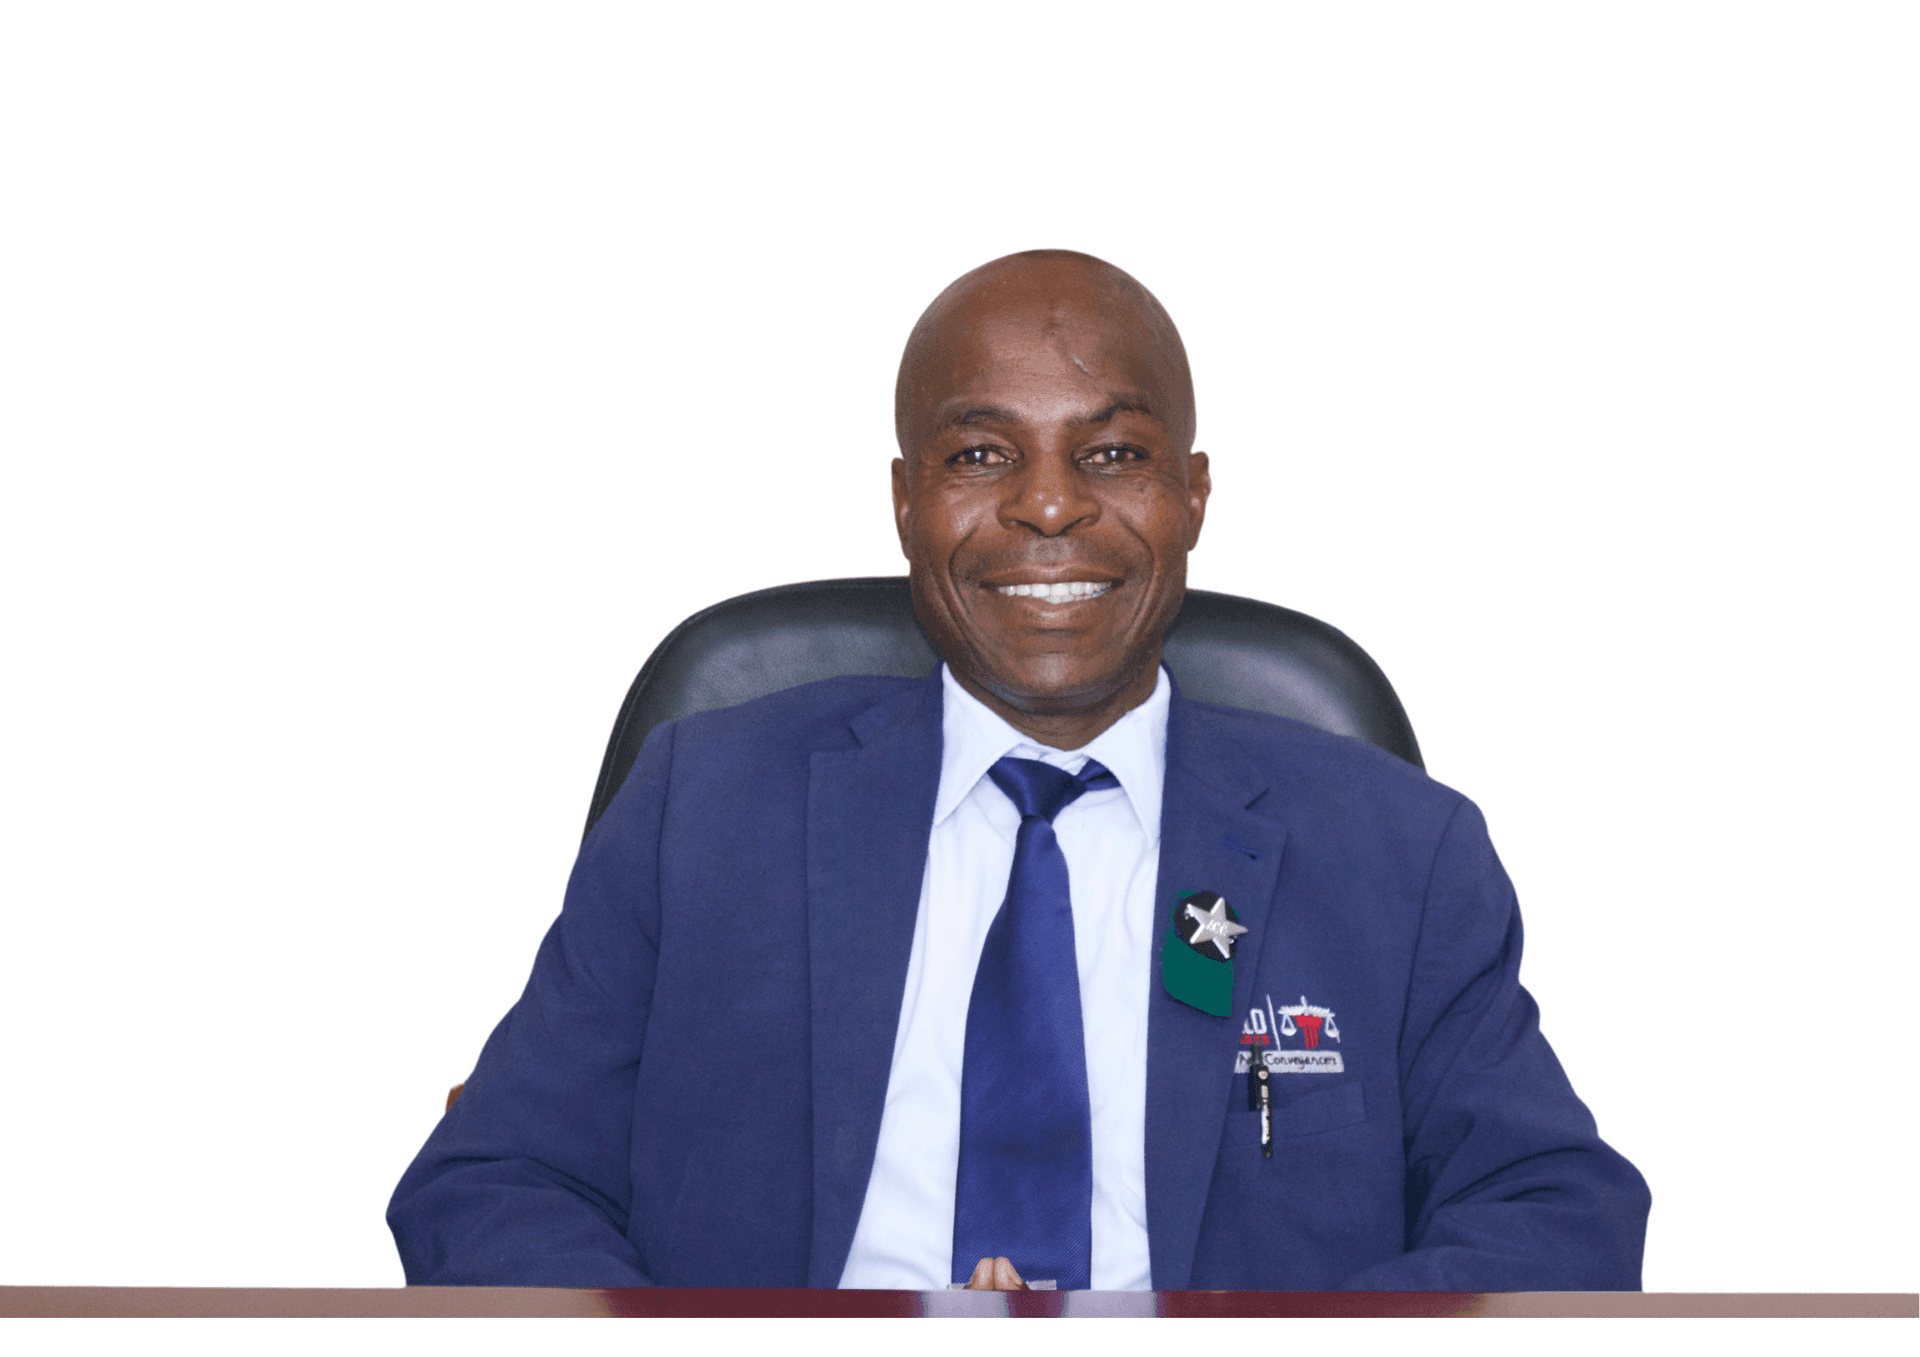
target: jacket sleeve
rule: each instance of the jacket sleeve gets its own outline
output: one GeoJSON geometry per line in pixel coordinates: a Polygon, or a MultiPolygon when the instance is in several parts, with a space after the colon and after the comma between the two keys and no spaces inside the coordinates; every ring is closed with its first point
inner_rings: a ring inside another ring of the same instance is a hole
{"type": "Polygon", "coordinates": [[[652,1285],[646,1262],[630,1241],[630,1153],[637,1070],[646,1034],[659,937],[658,850],[675,731],[664,724],[651,733],[624,785],[584,844],[571,875],[562,912],[545,936],[523,995],[492,1033],[460,1098],[441,1121],[399,1183],[386,1214],[410,1284],[611,1287],[652,1285]]]}
{"type": "Polygon", "coordinates": [[[1466,1291],[1551,1290],[1637,1290],[1650,1197],[1640,1173],[1602,1140],[1539,1029],[1537,1007],[1518,981],[1523,936],[1516,900],[1475,806],[1462,800],[1442,837],[1432,866],[1400,1044],[1407,1252],[1346,1279],[1342,1289],[1466,1291]]]}

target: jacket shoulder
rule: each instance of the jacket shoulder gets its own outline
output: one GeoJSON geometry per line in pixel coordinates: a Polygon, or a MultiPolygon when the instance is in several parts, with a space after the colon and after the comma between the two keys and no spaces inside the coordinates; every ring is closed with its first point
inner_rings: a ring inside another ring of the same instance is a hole
{"type": "Polygon", "coordinates": [[[1335,734],[1302,721],[1266,713],[1199,702],[1187,702],[1195,748],[1230,750],[1274,779],[1288,799],[1365,796],[1411,807],[1420,806],[1448,817],[1465,799],[1460,793],[1432,778],[1422,769],[1358,737],[1335,734]]]}
{"type": "Polygon", "coordinates": [[[770,755],[782,750],[851,747],[856,741],[852,728],[882,708],[902,708],[901,717],[911,717],[918,709],[911,699],[928,688],[927,680],[857,675],[830,678],[788,688],[729,707],[697,713],[675,722],[675,744],[680,753],[742,745],[770,755]]]}

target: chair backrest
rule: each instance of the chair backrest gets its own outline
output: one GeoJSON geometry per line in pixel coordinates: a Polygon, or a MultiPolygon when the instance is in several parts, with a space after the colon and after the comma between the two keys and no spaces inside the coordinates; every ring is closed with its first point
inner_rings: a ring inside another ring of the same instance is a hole
{"type": "MultiPolygon", "coordinates": [[[[678,625],[649,656],[623,702],[606,751],[587,822],[589,832],[627,776],[648,733],[660,722],[732,705],[821,678],[860,674],[921,678],[932,671],[937,655],[913,614],[906,577],[868,577],[792,584],[741,595],[705,609],[678,625]]],[[[1366,740],[1417,766],[1423,766],[1411,724],[1385,675],[1364,651],[1337,629],[1299,612],[1237,596],[1190,589],[1165,644],[1163,660],[1189,699],[1289,716],[1328,731],[1366,740]]]]}

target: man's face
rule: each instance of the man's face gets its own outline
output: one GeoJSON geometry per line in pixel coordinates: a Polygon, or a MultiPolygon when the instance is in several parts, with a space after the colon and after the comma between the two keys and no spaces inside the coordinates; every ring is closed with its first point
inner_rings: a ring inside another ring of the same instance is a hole
{"type": "Polygon", "coordinates": [[[1163,635],[1184,596],[1186,556],[1200,533],[1209,486],[1205,454],[1188,454],[1192,418],[1168,355],[1149,339],[1150,329],[1107,307],[1009,301],[958,308],[915,367],[914,395],[901,428],[903,456],[893,464],[894,506],[917,612],[958,680],[994,707],[1043,718],[1109,711],[1099,729],[1151,693],[1163,635]]]}

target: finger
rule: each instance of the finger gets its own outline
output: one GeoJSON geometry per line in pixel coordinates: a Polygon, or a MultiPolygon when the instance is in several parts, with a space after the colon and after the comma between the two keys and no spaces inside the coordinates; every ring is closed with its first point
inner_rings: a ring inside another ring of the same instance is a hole
{"type": "Polygon", "coordinates": [[[995,1260],[983,1257],[978,1262],[966,1284],[966,1289],[994,1289],[994,1270],[995,1260]]]}
{"type": "Polygon", "coordinates": [[[994,1288],[1001,1290],[1025,1290],[1025,1283],[1007,1257],[1000,1257],[994,1260],[994,1288]]]}

